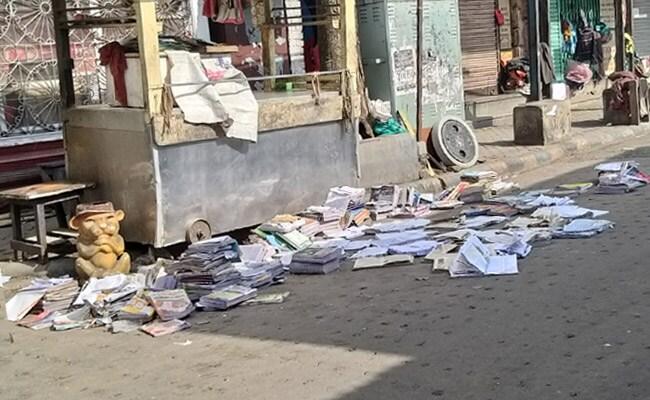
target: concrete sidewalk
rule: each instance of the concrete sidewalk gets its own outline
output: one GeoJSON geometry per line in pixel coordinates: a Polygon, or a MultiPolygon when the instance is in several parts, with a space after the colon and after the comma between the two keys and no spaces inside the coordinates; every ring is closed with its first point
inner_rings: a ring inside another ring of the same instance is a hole
{"type": "MultiPolygon", "coordinates": [[[[602,104],[600,98],[590,101],[578,103],[572,107],[572,130],[570,138],[563,142],[544,146],[519,146],[514,144],[514,136],[512,123],[503,126],[482,128],[475,131],[479,144],[479,160],[484,161],[475,166],[471,170],[493,170],[504,176],[510,176],[514,174],[534,169],[570,155],[595,149],[636,137],[650,132],[650,123],[643,123],[638,126],[605,126],[602,120],[602,104]]],[[[437,192],[458,182],[461,172],[450,172],[402,185],[414,187],[423,192],[437,192]]]]}

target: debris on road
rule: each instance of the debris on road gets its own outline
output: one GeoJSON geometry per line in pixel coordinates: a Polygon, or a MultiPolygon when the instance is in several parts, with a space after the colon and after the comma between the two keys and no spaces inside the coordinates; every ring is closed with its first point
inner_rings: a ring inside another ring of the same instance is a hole
{"type": "MultiPolygon", "coordinates": [[[[280,304],[288,298],[290,292],[264,293],[265,288],[285,282],[288,274],[332,274],[346,264],[346,260],[354,261],[352,270],[412,265],[418,257],[430,261],[433,272],[446,271],[451,278],[519,274],[518,260],[527,257],[540,242],[567,238],[587,238],[613,228],[614,222],[600,218],[609,211],[585,208],[576,204],[576,197],[593,189],[591,183],[571,183],[551,189],[516,192],[516,184],[502,180],[492,171],[464,172],[461,183],[437,195],[389,185],[375,187],[369,190],[344,186],[331,189],[322,205],[311,206],[299,213],[278,215],[256,227],[242,244],[226,235],[192,243],[177,260],[159,260],[154,264],[138,268],[137,272],[90,279],[80,289],[76,280],[70,277],[35,279],[7,302],[7,319],[27,328],[62,330],[102,326],[115,333],[142,331],[154,336],[169,334],[190,327],[184,319],[196,311],[215,311],[226,310],[241,304],[280,304]]],[[[650,181],[633,161],[603,164],[596,167],[601,175],[597,190],[611,190],[615,185],[650,181]]]]}

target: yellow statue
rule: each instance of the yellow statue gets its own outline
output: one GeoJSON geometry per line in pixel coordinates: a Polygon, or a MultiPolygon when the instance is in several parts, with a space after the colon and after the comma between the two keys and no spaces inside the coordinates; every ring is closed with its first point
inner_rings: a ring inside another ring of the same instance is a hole
{"type": "Polygon", "coordinates": [[[123,210],[115,210],[112,203],[108,202],[101,203],[79,204],[76,210],[76,215],[70,220],[69,225],[72,229],[78,231],[79,235],[77,242],[78,257],[75,263],[75,268],[80,279],[84,281],[91,277],[99,278],[110,275],[122,273],[129,273],[131,264],[130,256],[125,251],[124,239],[119,235],[119,224],[125,217],[123,210]]]}

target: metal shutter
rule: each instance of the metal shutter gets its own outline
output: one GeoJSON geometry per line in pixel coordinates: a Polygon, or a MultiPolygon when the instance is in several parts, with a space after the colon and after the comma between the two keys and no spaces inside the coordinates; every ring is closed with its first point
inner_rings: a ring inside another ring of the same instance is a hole
{"type": "Polygon", "coordinates": [[[641,57],[645,57],[650,56],[650,0],[634,0],[633,3],[632,15],[633,19],[633,36],[637,54],[641,57]]]}
{"type": "Polygon", "coordinates": [[[494,13],[495,9],[495,0],[459,0],[463,79],[465,91],[475,91],[496,94],[498,71],[497,38],[497,32],[494,13]]]}

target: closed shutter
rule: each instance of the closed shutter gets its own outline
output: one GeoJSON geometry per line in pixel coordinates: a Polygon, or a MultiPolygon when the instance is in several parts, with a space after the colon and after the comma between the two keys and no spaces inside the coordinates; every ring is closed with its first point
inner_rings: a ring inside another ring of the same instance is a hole
{"type": "Polygon", "coordinates": [[[645,57],[650,56],[650,0],[634,0],[633,3],[632,13],[633,21],[633,36],[637,54],[641,57],[645,57]]]}
{"type": "Polygon", "coordinates": [[[495,9],[495,0],[459,0],[463,78],[465,91],[483,92],[492,94],[496,94],[498,72],[497,41],[497,32],[494,13],[495,9]]]}

